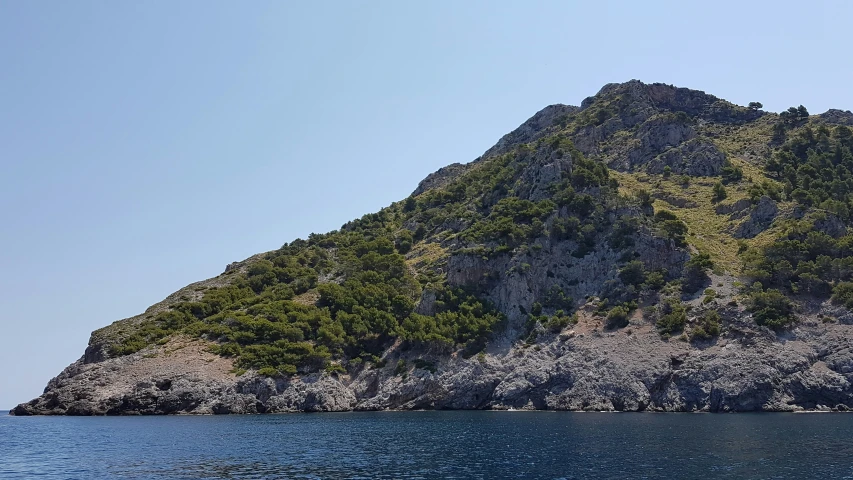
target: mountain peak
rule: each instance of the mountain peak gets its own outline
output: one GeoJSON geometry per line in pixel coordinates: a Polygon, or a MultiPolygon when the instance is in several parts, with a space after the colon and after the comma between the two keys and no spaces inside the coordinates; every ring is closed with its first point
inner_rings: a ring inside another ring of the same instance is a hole
{"type": "Polygon", "coordinates": [[[646,84],[638,79],[625,82],[607,84],[594,96],[586,98],[579,107],[557,104],[542,109],[484,153],[483,158],[504,154],[516,147],[553,135],[562,135],[572,141],[579,151],[586,155],[599,158],[612,168],[622,171],[646,170],[658,174],[667,169],[673,172],[704,176],[718,175],[726,162],[726,155],[715,145],[716,125],[744,125],[762,118],[766,113],[758,109],[739,106],[704,92],[660,83],[646,84]]]}
{"type": "Polygon", "coordinates": [[[582,103],[581,110],[586,109],[598,103],[610,103],[616,101],[625,109],[637,110],[681,112],[692,117],[720,123],[742,123],[754,120],[765,114],[759,110],[739,106],[702,91],[660,83],[646,84],[639,80],[631,80],[623,83],[613,83],[605,85],[595,96],[586,98],[582,103]]]}

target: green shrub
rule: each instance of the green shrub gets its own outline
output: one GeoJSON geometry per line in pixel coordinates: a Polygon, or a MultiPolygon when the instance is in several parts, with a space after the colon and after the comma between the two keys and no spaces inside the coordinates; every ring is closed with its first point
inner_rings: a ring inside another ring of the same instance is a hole
{"type": "Polygon", "coordinates": [[[394,371],[395,375],[401,375],[407,372],[407,365],[405,359],[399,359],[397,363],[394,371]]]}
{"type": "Polygon", "coordinates": [[[615,223],[608,241],[612,249],[617,250],[625,249],[634,245],[635,241],[635,236],[639,230],[639,220],[635,217],[622,215],[615,223]]]}
{"type": "Polygon", "coordinates": [[[679,302],[675,301],[671,301],[661,305],[661,310],[660,315],[656,323],[656,327],[661,334],[670,336],[682,330],[687,321],[685,307],[679,302]]]}
{"type": "Polygon", "coordinates": [[[562,310],[558,310],[555,314],[548,319],[544,326],[554,333],[558,333],[570,325],[574,325],[579,321],[576,313],[572,315],[566,315],[562,310]]]}
{"type": "Polygon", "coordinates": [[[716,203],[721,201],[727,198],[727,193],[725,188],[721,182],[714,183],[712,190],[712,202],[716,203]]]}
{"type": "Polygon", "coordinates": [[[645,189],[641,189],[636,193],[636,197],[639,202],[641,207],[648,207],[652,206],[653,200],[651,194],[645,189]]]}
{"type": "Polygon", "coordinates": [[[707,339],[718,336],[721,332],[720,317],[718,312],[714,310],[710,310],[705,313],[696,326],[692,330],[690,335],[692,339],[707,339]]]}
{"type": "Polygon", "coordinates": [[[832,303],[843,305],[848,309],[853,310],[853,282],[840,282],[834,286],[832,292],[832,303]]]}
{"type": "Polygon", "coordinates": [[[687,225],[674,214],[666,210],[660,210],[655,213],[654,218],[658,227],[665,236],[675,241],[676,245],[685,245],[685,237],[688,231],[687,225]]]}
{"type": "Polygon", "coordinates": [[[709,277],[705,272],[709,269],[713,268],[713,263],[710,257],[707,253],[698,253],[693,255],[685,264],[682,285],[682,290],[687,293],[692,293],[696,291],[709,281],[709,277]]]}
{"type": "Polygon", "coordinates": [[[534,302],[531,307],[531,312],[534,316],[538,316],[541,315],[543,306],[538,302],[534,302]]]}
{"type": "Polygon", "coordinates": [[[565,295],[564,291],[556,285],[552,285],[546,293],[543,301],[543,305],[548,308],[559,310],[570,311],[574,309],[575,305],[574,299],[570,296],[565,295]]]}
{"type": "Polygon", "coordinates": [[[413,235],[410,231],[406,230],[402,230],[397,236],[395,244],[398,252],[401,254],[405,254],[409,252],[413,246],[414,240],[413,235]]]}
{"type": "Polygon", "coordinates": [[[345,374],[346,370],[341,364],[335,363],[329,363],[325,368],[325,372],[331,374],[345,374]]]}
{"type": "Polygon", "coordinates": [[[404,202],[403,207],[403,211],[406,212],[410,212],[415,210],[417,205],[417,203],[413,197],[407,197],[404,202]]]}
{"type": "Polygon", "coordinates": [[[618,306],[609,310],[606,317],[605,327],[609,329],[615,329],[624,327],[628,325],[628,318],[629,312],[624,306],[618,306]]]}
{"type": "Polygon", "coordinates": [[[646,281],[646,273],[644,264],[641,261],[635,260],[627,263],[623,268],[619,270],[619,279],[626,285],[638,286],[646,281]]]}
{"type": "Polygon", "coordinates": [[[258,370],[258,375],[271,377],[278,376],[280,372],[276,369],[272,367],[263,367],[258,370]]]}
{"type": "Polygon", "coordinates": [[[753,314],[753,317],[757,324],[765,326],[777,330],[785,328],[795,321],[793,310],[793,305],[789,299],[779,291],[771,288],[770,290],[754,292],[749,296],[749,301],[746,310],[753,314]]]}
{"type": "Polygon", "coordinates": [[[653,271],[647,273],[645,280],[644,286],[650,290],[657,291],[661,289],[666,283],[664,275],[661,271],[653,271]]]}
{"type": "Polygon", "coordinates": [[[731,164],[727,158],[721,170],[721,174],[724,184],[732,183],[740,181],[743,177],[743,173],[742,169],[731,164]]]}

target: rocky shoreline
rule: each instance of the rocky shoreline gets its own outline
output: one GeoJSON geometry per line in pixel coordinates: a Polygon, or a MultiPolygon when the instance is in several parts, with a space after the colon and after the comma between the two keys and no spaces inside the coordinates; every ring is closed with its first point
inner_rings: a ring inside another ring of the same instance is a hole
{"type": "Polygon", "coordinates": [[[204,341],[182,338],[127,356],[88,362],[82,357],[50,382],[42,396],[13,408],[11,415],[135,415],[158,414],[237,414],[442,409],[518,409],[589,411],[729,412],[772,411],[846,411],[853,408],[853,326],[807,321],[782,336],[754,325],[747,313],[731,310],[726,334],[705,343],[661,338],[652,326],[633,318],[631,326],[614,332],[602,330],[594,317],[585,317],[572,329],[544,338],[534,346],[496,341],[487,354],[466,358],[391,348],[386,355],[384,368],[367,367],[347,375],[322,373],[286,378],[267,378],[251,372],[235,375],[231,360],[206,352],[204,341]]]}

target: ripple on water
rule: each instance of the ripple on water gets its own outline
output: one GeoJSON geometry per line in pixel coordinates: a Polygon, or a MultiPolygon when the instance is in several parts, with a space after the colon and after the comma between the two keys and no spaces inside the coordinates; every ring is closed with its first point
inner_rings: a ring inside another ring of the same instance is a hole
{"type": "Polygon", "coordinates": [[[0,478],[12,480],[33,478],[56,479],[80,478],[157,479],[397,478],[412,479],[455,478],[647,479],[682,478],[764,479],[853,478],[853,447],[849,442],[853,429],[853,415],[737,414],[733,415],[528,413],[518,416],[501,412],[375,412],[363,413],[204,417],[0,417],[0,478]]]}

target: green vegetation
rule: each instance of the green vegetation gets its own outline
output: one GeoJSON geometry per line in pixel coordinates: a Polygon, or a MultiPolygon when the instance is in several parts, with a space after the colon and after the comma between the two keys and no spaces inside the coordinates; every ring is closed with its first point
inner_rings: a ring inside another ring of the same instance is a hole
{"type": "Polygon", "coordinates": [[[618,306],[611,309],[607,314],[605,323],[605,327],[609,329],[621,328],[628,325],[628,316],[629,312],[628,309],[622,306],[618,306]]]}
{"type": "Polygon", "coordinates": [[[476,351],[484,348],[484,342],[488,335],[502,320],[502,316],[488,305],[461,291],[440,290],[437,302],[438,312],[433,316],[428,316],[411,313],[403,322],[398,334],[403,338],[417,343],[443,345],[447,347],[464,344],[468,350],[476,351]]]}
{"type": "Polygon", "coordinates": [[[722,183],[727,184],[736,182],[740,181],[743,177],[743,168],[734,165],[729,161],[727,160],[724,165],[721,171],[722,183]]]}
{"type": "Polygon", "coordinates": [[[783,111],[780,115],[782,119],[784,124],[788,126],[796,126],[800,122],[807,120],[809,116],[807,109],[802,104],[798,107],[790,107],[787,111],[783,111]]]}
{"type": "Polygon", "coordinates": [[[721,201],[727,198],[727,192],[722,182],[718,182],[714,184],[713,189],[712,202],[716,203],[721,201]]]}
{"type": "Polygon", "coordinates": [[[111,355],[126,355],[179,331],[216,342],[211,351],[220,355],[236,357],[239,368],[253,368],[264,374],[286,374],[328,368],[332,358],[376,358],[395,337],[418,343],[435,343],[451,348],[456,346],[480,348],[502,317],[489,306],[463,291],[436,287],[438,312],[433,316],[417,315],[413,310],[422,287],[412,274],[394,242],[388,236],[370,235],[378,230],[376,223],[382,223],[386,213],[349,224],[344,230],[287,245],[250,264],[243,275],[238,276],[226,287],[208,289],[199,301],[179,303],[148,321],[111,350],[111,355]],[[293,296],[310,290],[318,292],[317,305],[302,305],[293,296]],[[340,283],[317,283],[321,274],[341,274],[346,278],[340,283]],[[335,259],[329,254],[329,246],[335,247],[335,259]]]}
{"type": "MultiPolygon", "coordinates": [[[[550,186],[551,198],[534,202],[520,197],[510,188],[533,152],[529,146],[520,146],[516,151],[483,164],[456,181],[344,225],[341,230],[296,241],[249,263],[242,272],[229,272],[229,285],[205,290],[198,299],[181,302],[142,323],[110,347],[111,355],[128,355],[180,332],[213,341],[212,352],[235,358],[237,367],[273,375],[324,370],[337,373],[343,364],[358,367],[365,361],[373,361],[397,339],[411,346],[438,347],[448,352],[459,348],[467,355],[481,351],[491,333],[502,326],[504,316],[472,291],[449,287],[432,266],[445,255],[433,256],[431,235],[455,234],[469,244],[478,245],[484,255],[499,255],[546,235],[579,243],[578,257],[593,249],[602,226],[607,224],[605,214],[607,205],[585,190],[595,189],[597,196],[615,197],[616,186],[603,164],[585,159],[564,136],[541,140],[535,147],[557,157],[571,154],[574,167],[570,176],[550,186]],[[434,313],[426,316],[413,311],[424,287],[435,294],[434,313]],[[447,222],[467,222],[465,230],[454,231],[447,222]],[[404,255],[414,253],[418,268],[413,268],[404,255]],[[546,232],[545,221],[551,219],[552,231],[546,232]]],[[[542,300],[553,314],[544,318],[543,324],[556,332],[576,321],[573,299],[555,287],[542,300]]],[[[620,241],[626,242],[632,231],[625,227],[620,241]]]]}
{"type": "Polygon", "coordinates": [[[764,288],[775,287],[788,292],[824,297],[833,292],[833,285],[853,279],[853,236],[846,234],[846,228],[828,230],[820,226],[850,221],[850,194],[853,190],[853,133],[848,127],[838,126],[832,131],[822,125],[815,129],[807,126],[785,143],[767,165],[767,170],[783,183],[783,194],[811,213],[801,220],[789,222],[787,230],[772,243],[761,248],[748,251],[744,257],[746,275],[764,288]]]}
{"type": "Polygon", "coordinates": [[[547,320],[543,326],[547,328],[554,333],[558,333],[570,325],[577,324],[578,320],[577,313],[568,315],[562,310],[557,310],[554,315],[547,320]]]}
{"type": "Polygon", "coordinates": [[[793,306],[790,300],[778,290],[772,289],[765,291],[758,291],[751,294],[749,300],[747,310],[752,313],[757,324],[779,330],[786,327],[795,321],[793,313],[793,306]]]}
{"type": "Polygon", "coordinates": [[[837,126],[830,130],[826,125],[821,125],[816,128],[806,126],[796,135],[785,143],[774,157],[767,162],[766,169],[783,185],[784,192],[787,197],[806,207],[814,207],[831,213],[846,221],[851,220],[851,193],[853,193],[853,130],[845,126],[837,126]]]}
{"type": "MultiPolygon", "coordinates": [[[[639,140],[628,128],[595,140],[602,157],[586,158],[569,139],[583,131],[600,133],[635,114],[629,95],[616,95],[556,120],[533,142],[513,146],[504,153],[475,162],[442,180],[440,185],[344,225],[337,231],[294,241],[224,274],[218,287],[196,288],[186,299],[118,331],[109,345],[110,355],[128,355],[181,334],[211,341],[210,351],[234,359],[237,370],[253,369],[266,376],[326,371],[331,375],[384,364],[380,357],[394,344],[415,355],[437,352],[474,355],[482,352],[492,334],[504,327],[507,317],[484,299],[506,274],[530,279],[540,266],[536,257],[552,251],[566,252],[535,289],[536,303],[511,307],[522,323],[527,318],[523,338],[531,344],[539,334],[557,333],[578,321],[572,287],[584,279],[560,282],[559,272],[593,252],[610,255],[606,282],[590,297],[599,297],[598,312],[608,329],[623,328],[638,305],[659,303],[655,316],[657,331],[668,337],[686,329],[691,339],[709,339],[721,333],[720,315],[712,309],[687,328],[687,309],[674,295],[692,295],[704,290],[702,309],[716,305],[719,294],[709,287],[709,272],[742,276],[751,287],[741,291],[757,324],[783,330],[796,320],[794,299],[817,298],[853,309],[853,235],[846,230],[853,213],[853,130],[845,126],[828,126],[810,118],[805,107],[792,107],[778,117],[760,112],[762,104],[752,101],[747,109],[718,101],[714,115],[730,116],[737,122],[696,121],[683,111],[660,111],[650,119],[691,127],[700,139],[718,146],[725,159],[718,176],[689,177],[681,165],[666,166],[659,175],[627,167],[613,172],[599,158],[634,147],[639,140]],[[744,207],[767,196],[777,203],[782,216],[754,238],[734,239],[732,231],[751,212],[744,207]],[[473,267],[464,280],[449,284],[449,259],[460,254],[493,265],[511,265],[503,270],[473,267]],[[679,253],[665,269],[641,253],[649,244],[679,253]],[[432,299],[429,308],[415,310],[421,296],[432,299]],[[648,242],[649,236],[670,240],[648,242]]],[[[402,376],[412,368],[435,371],[435,365],[425,360],[400,360],[395,369],[402,376]]]]}
{"type": "Polygon", "coordinates": [[[682,285],[682,290],[687,293],[692,293],[696,291],[708,282],[709,278],[705,272],[714,266],[709,254],[705,253],[696,253],[685,264],[682,285]]]}
{"type": "MultiPolygon", "coordinates": [[[[754,282],[749,308],[757,323],[776,329],[784,328],[794,322],[793,304],[786,295],[806,295],[823,299],[831,295],[833,302],[851,307],[848,283],[853,279],[853,236],[847,232],[846,223],[850,221],[850,195],[853,189],[853,130],[844,126],[836,126],[831,130],[823,124],[815,128],[806,124],[796,134],[791,135],[767,163],[767,172],[783,186],[769,191],[765,183],[753,187],[749,192],[753,198],[766,194],[778,200],[787,199],[794,202],[805,214],[802,219],[786,221],[785,228],[770,243],[746,251],[743,256],[745,276],[754,282]]],[[[809,118],[805,108],[792,108],[783,114],[786,128],[792,128],[809,118]]]]}
{"type": "Polygon", "coordinates": [[[679,301],[671,300],[661,304],[659,308],[659,317],[656,324],[658,330],[663,336],[668,337],[682,330],[687,320],[685,307],[679,301]]]}
{"type": "Polygon", "coordinates": [[[837,238],[815,229],[815,224],[827,219],[823,213],[816,213],[809,219],[791,223],[787,232],[773,243],[758,249],[749,250],[744,255],[744,261],[747,267],[745,274],[764,288],[775,287],[788,292],[824,297],[830,294],[833,284],[853,280],[853,235],[844,235],[837,238]]]}
{"type": "Polygon", "coordinates": [[[840,282],[834,286],[833,290],[832,299],[833,303],[844,305],[848,309],[853,310],[853,282],[840,282]]]}
{"type": "Polygon", "coordinates": [[[698,340],[705,340],[719,336],[721,329],[721,322],[719,313],[714,310],[708,310],[701,318],[693,328],[690,334],[691,339],[698,340]]]}
{"type": "Polygon", "coordinates": [[[646,273],[644,265],[641,261],[634,260],[627,263],[619,272],[619,279],[626,285],[640,286],[642,284],[646,281],[646,273]]]}
{"type": "Polygon", "coordinates": [[[656,212],[654,217],[658,227],[662,231],[664,235],[672,240],[678,245],[685,246],[685,236],[688,231],[687,225],[674,214],[667,210],[661,210],[656,212]]]}

